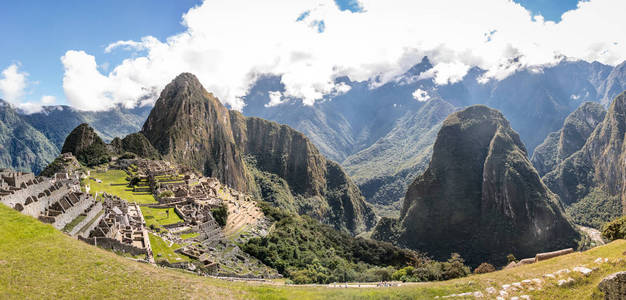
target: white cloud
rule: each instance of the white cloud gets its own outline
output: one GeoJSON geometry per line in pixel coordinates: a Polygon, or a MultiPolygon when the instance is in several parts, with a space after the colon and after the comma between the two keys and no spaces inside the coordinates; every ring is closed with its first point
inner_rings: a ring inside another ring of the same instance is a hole
{"type": "Polygon", "coordinates": [[[430,98],[429,94],[425,91],[418,88],[418,89],[414,91],[412,95],[414,99],[415,99],[420,102],[424,102],[430,99],[430,98]]]}
{"type": "Polygon", "coordinates": [[[268,93],[270,100],[266,105],[265,103],[265,107],[271,107],[276,106],[285,102],[286,100],[287,99],[282,99],[282,93],[279,91],[271,91],[268,93]]]}
{"type": "Polygon", "coordinates": [[[0,79],[0,94],[4,100],[15,103],[23,96],[25,87],[27,83],[26,78],[28,75],[28,73],[20,72],[18,64],[13,64],[8,67],[2,71],[0,79]]]}
{"type": "Polygon", "coordinates": [[[137,41],[117,41],[105,48],[106,53],[118,48],[134,51],[130,57],[107,73],[99,73],[94,56],[81,51],[68,51],[62,59],[65,67],[64,87],[68,100],[79,108],[95,110],[108,108],[117,103],[132,107],[139,98],[152,100],[165,85],[181,72],[195,73],[205,87],[234,108],[241,109],[244,104],[241,99],[258,76],[265,73],[281,75],[285,90],[282,97],[302,98],[307,105],[339,91],[334,79],[345,75],[355,81],[375,79],[372,85],[382,84],[401,74],[426,55],[436,67],[429,74],[436,83],[444,84],[460,80],[470,67],[476,66],[488,70],[482,81],[503,79],[520,68],[554,63],[565,56],[615,65],[626,59],[626,19],[622,15],[626,8],[626,0],[595,0],[580,2],[577,9],[565,13],[559,23],[544,20],[541,16],[534,16],[514,1],[500,0],[467,1],[463,0],[422,1],[405,0],[391,1],[361,0],[362,12],[340,11],[332,0],[275,0],[257,1],[235,0],[207,0],[190,10],[182,18],[187,30],[164,41],[149,36],[137,41]],[[323,33],[319,27],[323,20],[323,33]]]}
{"type": "Polygon", "coordinates": [[[45,95],[41,97],[40,103],[43,105],[51,105],[55,103],[56,101],[56,97],[48,95],[45,95]]]}

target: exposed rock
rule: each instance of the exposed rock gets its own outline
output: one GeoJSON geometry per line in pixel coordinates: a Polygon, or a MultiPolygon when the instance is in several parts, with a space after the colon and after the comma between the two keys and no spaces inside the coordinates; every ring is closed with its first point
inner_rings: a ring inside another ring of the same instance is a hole
{"type": "MultiPolygon", "coordinates": [[[[503,266],[506,262],[506,255],[510,253],[523,257],[533,256],[539,252],[575,246],[580,235],[565,217],[557,197],[548,190],[527,158],[526,150],[519,137],[499,111],[478,105],[452,114],[445,120],[436,140],[429,168],[411,184],[405,198],[398,227],[399,233],[398,243],[413,249],[424,251],[438,259],[445,259],[452,252],[460,253],[472,266],[487,261],[503,266]]],[[[372,237],[387,240],[383,228],[377,227],[372,237]]]]}
{"type": "Polygon", "coordinates": [[[553,171],[544,176],[544,180],[551,190],[559,195],[562,201],[568,205],[576,205],[576,211],[581,217],[574,216],[575,219],[581,219],[580,224],[597,228],[602,222],[606,222],[624,213],[626,197],[626,146],[624,139],[626,132],[626,92],[616,97],[602,122],[595,129],[582,148],[566,159],[553,171]],[[596,220],[589,220],[584,217],[597,215],[596,220]]]}
{"type": "Polygon", "coordinates": [[[584,102],[577,110],[573,112],[565,119],[562,129],[549,135],[544,142],[537,147],[534,152],[531,160],[541,177],[551,171],[560,163],[565,159],[583,147],[587,139],[599,123],[603,121],[606,111],[601,104],[592,102],[584,102]]]}
{"type": "Polygon", "coordinates": [[[605,300],[619,300],[626,299],[626,271],[622,271],[610,275],[606,277],[602,280],[598,286],[599,290],[605,294],[605,300]]]}
{"type": "Polygon", "coordinates": [[[348,177],[338,164],[326,159],[304,135],[287,126],[257,118],[248,118],[235,111],[230,111],[220,103],[218,99],[206,91],[194,75],[185,72],[166,86],[144,125],[142,132],[164,158],[175,161],[182,165],[200,170],[207,176],[216,177],[222,182],[239,190],[257,194],[260,188],[256,185],[250,169],[243,157],[252,156],[256,162],[254,168],[279,176],[287,182],[293,197],[301,199],[309,204],[315,203],[312,208],[301,211],[337,228],[356,233],[366,230],[374,226],[375,216],[370,207],[366,204],[357,187],[348,177]]]}

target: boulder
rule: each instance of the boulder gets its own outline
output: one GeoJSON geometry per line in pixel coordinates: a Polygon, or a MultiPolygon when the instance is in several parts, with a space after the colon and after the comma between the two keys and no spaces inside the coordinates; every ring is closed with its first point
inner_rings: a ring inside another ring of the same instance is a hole
{"type": "Polygon", "coordinates": [[[603,292],[606,300],[617,300],[626,299],[626,271],[622,271],[610,275],[603,279],[598,286],[599,290],[603,292]]]}

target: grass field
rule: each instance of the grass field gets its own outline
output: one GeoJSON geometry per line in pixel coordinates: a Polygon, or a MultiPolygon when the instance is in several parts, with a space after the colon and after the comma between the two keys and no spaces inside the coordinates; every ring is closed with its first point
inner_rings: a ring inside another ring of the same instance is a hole
{"type": "MultiPolygon", "coordinates": [[[[584,264],[593,265],[596,258],[605,257],[614,260],[625,257],[621,254],[626,250],[626,241],[621,240],[581,253],[576,253],[517,268],[442,282],[410,284],[395,288],[363,288],[333,289],[322,286],[290,286],[254,283],[232,282],[197,276],[180,271],[167,269],[133,261],[73,239],[33,218],[25,216],[0,204],[0,287],[0,299],[118,298],[131,299],[179,299],[183,298],[208,299],[391,299],[429,299],[439,296],[476,290],[536,277],[562,269],[584,264]]],[[[548,284],[541,292],[527,293],[534,299],[600,299],[596,286],[607,274],[626,269],[626,262],[614,264],[604,264],[590,276],[579,280],[571,287],[563,288],[548,284]]]]}
{"type": "Polygon", "coordinates": [[[90,185],[90,193],[95,195],[96,192],[106,192],[117,196],[130,202],[136,202],[141,204],[158,203],[150,193],[137,193],[133,192],[132,188],[128,187],[128,181],[126,181],[127,174],[122,170],[109,170],[104,173],[97,173],[92,169],[90,177],[101,180],[103,183],[99,183],[93,180],[88,179],[85,183],[90,185]]]}
{"type": "Polygon", "coordinates": [[[171,263],[180,262],[190,261],[190,259],[186,256],[179,254],[173,251],[181,247],[179,246],[181,245],[173,244],[170,248],[163,239],[156,235],[149,233],[150,242],[154,256],[156,261],[164,259],[171,263]]]}

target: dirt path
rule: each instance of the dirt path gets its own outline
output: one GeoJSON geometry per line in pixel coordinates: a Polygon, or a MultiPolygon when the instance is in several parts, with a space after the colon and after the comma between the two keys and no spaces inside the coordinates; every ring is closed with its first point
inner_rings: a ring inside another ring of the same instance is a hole
{"type": "Polygon", "coordinates": [[[596,243],[597,246],[604,245],[605,243],[602,238],[601,233],[601,232],[597,230],[592,228],[579,225],[576,226],[589,237],[592,241],[596,243]]]}

